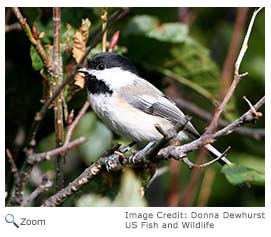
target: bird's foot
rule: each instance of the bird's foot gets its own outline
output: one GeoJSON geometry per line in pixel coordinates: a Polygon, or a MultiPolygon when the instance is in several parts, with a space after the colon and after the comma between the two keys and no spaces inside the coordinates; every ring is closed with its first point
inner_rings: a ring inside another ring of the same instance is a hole
{"type": "Polygon", "coordinates": [[[110,155],[105,162],[105,165],[106,169],[108,172],[113,171],[117,171],[118,169],[119,166],[120,168],[119,155],[114,153],[115,154],[110,155]]]}
{"type": "Polygon", "coordinates": [[[142,149],[136,152],[136,153],[129,157],[129,163],[134,164],[132,165],[136,165],[138,162],[139,164],[141,160],[144,159],[144,158],[146,154],[152,147],[155,143],[156,142],[151,142],[149,143],[142,149]]]}
{"type": "Polygon", "coordinates": [[[137,142],[133,142],[129,143],[129,144],[124,146],[120,148],[119,149],[120,152],[122,153],[131,152],[132,154],[136,151],[132,149],[132,145],[133,147],[136,143],[137,145],[137,142]]]}
{"type": "Polygon", "coordinates": [[[135,152],[132,148],[136,143],[137,142],[133,142],[129,144],[119,148],[118,150],[115,150],[113,154],[111,154],[105,162],[106,169],[108,172],[112,171],[116,171],[120,169],[121,166],[122,168],[122,162],[125,158],[125,156],[124,154],[129,151],[130,152],[133,154],[135,152]]]}

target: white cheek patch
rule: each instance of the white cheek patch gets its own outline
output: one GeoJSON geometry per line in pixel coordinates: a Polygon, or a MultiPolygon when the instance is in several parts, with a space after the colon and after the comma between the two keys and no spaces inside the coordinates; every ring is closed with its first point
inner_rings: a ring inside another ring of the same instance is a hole
{"type": "Polygon", "coordinates": [[[118,88],[132,84],[134,80],[137,76],[134,74],[128,71],[122,70],[122,68],[118,67],[114,67],[116,68],[110,68],[102,70],[88,70],[89,73],[95,76],[98,80],[102,80],[113,89],[118,89],[118,88]]]}

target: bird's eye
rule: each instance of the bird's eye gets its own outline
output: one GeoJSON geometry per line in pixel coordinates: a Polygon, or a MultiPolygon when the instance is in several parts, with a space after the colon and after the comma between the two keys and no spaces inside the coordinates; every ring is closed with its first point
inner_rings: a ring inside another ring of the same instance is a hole
{"type": "Polygon", "coordinates": [[[99,64],[98,64],[96,68],[98,69],[96,70],[101,70],[105,69],[105,64],[101,63],[99,64]]]}

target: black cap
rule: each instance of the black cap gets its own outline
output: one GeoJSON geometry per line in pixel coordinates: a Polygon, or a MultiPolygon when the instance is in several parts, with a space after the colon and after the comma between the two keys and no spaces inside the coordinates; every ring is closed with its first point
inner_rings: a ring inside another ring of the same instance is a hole
{"type": "Polygon", "coordinates": [[[99,53],[95,55],[90,59],[87,62],[87,67],[88,69],[101,70],[108,68],[120,67],[121,68],[126,71],[129,71],[133,73],[138,75],[138,72],[134,65],[130,62],[128,58],[120,54],[107,52],[105,53],[99,53]]]}

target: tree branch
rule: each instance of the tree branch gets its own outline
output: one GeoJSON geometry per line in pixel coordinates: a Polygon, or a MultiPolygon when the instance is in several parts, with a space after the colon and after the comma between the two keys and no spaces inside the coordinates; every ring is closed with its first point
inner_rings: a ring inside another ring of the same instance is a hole
{"type": "MultiPolygon", "coordinates": [[[[198,117],[207,121],[208,122],[210,122],[212,118],[212,114],[204,110],[193,103],[182,98],[176,98],[173,98],[177,105],[179,107],[188,113],[189,115],[190,113],[198,117]]],[[[265,130],[261,128],[257,129],[258,128],[240,127],[236,129],[235,128],[234,133],[239,134],[243,136],[249,137],[256,140],[264,140],[265,136],[265,130]]],[[[231,123],[221,118],[219,118],[218,122],[218,126],[223,127],[225,127],[231,123]]]]}
{"type": "Polygon", "coordinates": [[[18,7],[12,7],[11,9],[14,14],[18,20],[25,33],[33,46],[34,46],[36,50],[49,72],[53,72],[53,67],[51,59],[49,58],[42,45],[39,38],[33,35],[30,27],[27,23],[27,22],[26,18],[24,18],[20,11],[18,7]]]}
{"type": "Polygon", "coordinates": [[[80,119],[88,108],[89,104],[90,103],[86,102],[80,111],[78,115],[68,129],[65,140],[64,145],[53,150],[41,153],[33,153],[33,151],[32,151],[28,154],[27,159],[23,167],[19,178],[19,182],[15,184],[15,194],[11,202],[11,205],[22,205],[22,202],[24,202],[23,197],[23,189],[19,188],[25,186],[26,180],[30,173],[34,164],[38,163],[45,160],[48,160],[55,156],[62,154],[64,154],[75,147],[87,141],[87,138],[83,137],[76,139],[72,142],[70,142],[71,136],[73,131],[75,127],[78,123],[80,119]]]}
{"type": "Polygon", "coordinates": [[[7,33],[14,30],[21,30],[22,28],[20,24],[20,23],[17,22],[9,25],[5,25],[5,33],[7,33]]]}
{"type": "Polygon", "coordinates": [[[33,165],[42,161],[46,160],[50,160],[51,158],[61,154],[64,154],[75,147],[78,146],[87,141],[87,138],[85,137],[80,137],[69,143],[57,148],[50,151],[43,152],[41,153],[35,153],[30,156],[28,156],[27,161],[27,163],[33,165]]]}
{"type": "MultiPolygon", "coordinates": [[[[239,72],[240,65],[247,49],[248,47],[248,42],[254,22],[255,18],[257,14],[262,8],[259,8],[254,12],[249,25],[246,35],[244,39],[243,44],[235,64],[234,79],[229,89],[224,98],[218,107],[217,107],[212,120],[210,123],[210,125],[206,128],[205,135],[207,135],[211,134],[216,130],[220,116],[224,109],[224,108],[232,96],[236,88],[240,81],[243,76],[247,75],[247,73],[241,74],[239,72]]],[[[208,136],[206,136],[207,140],[208,136]]]]}
{"type": "MultiPolygon", "coordinates": [[[[202,137],[187,144],[175,147],[171,146],[162,149],[159,146],[165,145],[165,142],[172,138],[169,136],[164,136],[161,140],[157,142],[150,148],[146,149],[151,144],[149,144],[144,148],[133,155],[128,157],[123,154],[119,155],[120,152],[115,153],[116,149],[119,149],[119,145],[115,146],[111,150],[107,152],[95,162],[88,167],[85,171],[67,186],[46,200],[42,205],[45,207],[61,205],[65,200],[76,192],[83,186],[91,181],[103,171],[107,171],[109,161],[112,168],[111,171],[121,170],[125,167],[136,167],[147,164],[151,162],[158,162],[162,160],[166,160],[173,158],[179,161],[182,160],[190,167],[197,167],[199,168],[204,167],[210,164],[196,165],[186,159],[186,154],[205,145],[206,145],[205,139],[202,137]]],[[[226,127],[213,134],[209,143],[214,142],[215,139],[230,134],[235,129],[243,124],[255,121],[257,118],[250,108],[249,110],[238,119],[226,127]]],[[[257,110],[264,104],[264,96],[254,105],[254,109],[257,110]]],[[[174,127],[177,132],[184,128],[185,124],[179,124],[174,127]]],[[[210,162],[213,163],[216,159],[210,162]]]]}
{"type": "Polygon", "coordinates": [[[18,186],[20,182],[20,178],[19,173],[17,166],[9,149],[6,149],[6,153],[8,158],[9,165],[10,163],[11,173],[13,174],[15,182],[15,187],[17,187],[18,186]]]}
{"type": "MultiPolygon", "coordinates": [[[[108,170],[108,163],[112,161],[111,166],[111,171],[115,171],[123,169],[123,167],[127,166],[131,166],[133,167],[142,164],[150,163],[153,158],[152,156],[156,154],[163,145],[172,138],[169,134],[164,134],[164,136],[149,149],[143,149],[144,153],[140,152],[130,157],[126,157],[121,154],[121,156],[117,155],[123,152],[119,152],[115,155],[114,152],[121,147],[118,144],[108,151],[104,153],[104,155],[91,165],[78,177],[67,186],[46,200],[41,206],[57,206],[64,202],[68,197],[72,195],[76,192],[84,185],[88,183],[95,177],[100,174],[104,170],[108,170]]],[[[177,132],[183,129],[189,121],[188,118],[185,123],[180,123],[176,124],[174,128],[177,132]]],[[[149,147],[149,143],[146,147],[149,147]]]]}
{"type": "Polygon", "coordinates": [[[248,10],[250,8],[242,7],[241,7],[237,9],[236,21],[235,19],[235,21],[234,28],[231,40],[225,61],[224,62],[223,69],[221,75],[221,97],[222,99],[225,95],[227,90],[230,84],[230,80],[232,77],[232,73],[234,70],[234,61],[236,58],[238,50],[240,46],[240,44],[242,37],[243,30],[245,26],[248,10]]]}
{"type": "Polygon", "coordinates": [[[49,180],[48,176],[43,176],[41,184],[22,202],[21,206],[25,206],[30,203],[40,194],[46,190],[50,187],[52,186],[52,182],[49,180]]]}
{"type": "MultiPolygon", "coordinates": [[[[62,76],[63,75],[61,51],[60,49],[61,43],[60,37],[61,37],[61,7],[53,7],[53,33],[54,31],[53,40],[53,61],[54,71],[51,85],[53,93],[60,84],[61,84],[63,79],[62,76]]],[[[64,130],[63,107],[63,92],[56,97],[56,99],[54,102],[54,121],[55,129],[56,147],[62,146],[64,142],[64,130]]],[[[64,187],[64,172],[65,154],[62,153],[57,155],[56,164],[56,190],[58,191],[64,187]]]]}
{"type": "Polygon", "coordinates": [[[66,135],[64,143],[64,145],[66,145],[70,142],[71,138],[72,135],[75,128],[82,117],[86,112],[90,105],[89,101],[87,100],[79,112],[77,116],[74,121],[73,121],[71,125],[69,125],[66,135]]]}
{"type": "MultiPolygon", "coordinates": [[[[252,111],[251,109],[244,114],[239,118],[224,128],[220,130],[215,133],[208,135],[208,140],[206,140],[206,135],[202,135],[200,138],[182,146],[174,147],[171,146],[163,149],[158,153],[158,157],[159,159],[163,159],[171,157],[178,160],[181,159],[186,156],[187,153],[199,148],[207,144],[207,143],[211,143],[215,141],[217,138],[228,135],[231,133],[238,127],[245,123],[249,123],[253,122],[258,119],[252,111]]],[[[265,102],[265,97],[263,96],[254,106],[254,107],[257,111],[265,102]]]]}

